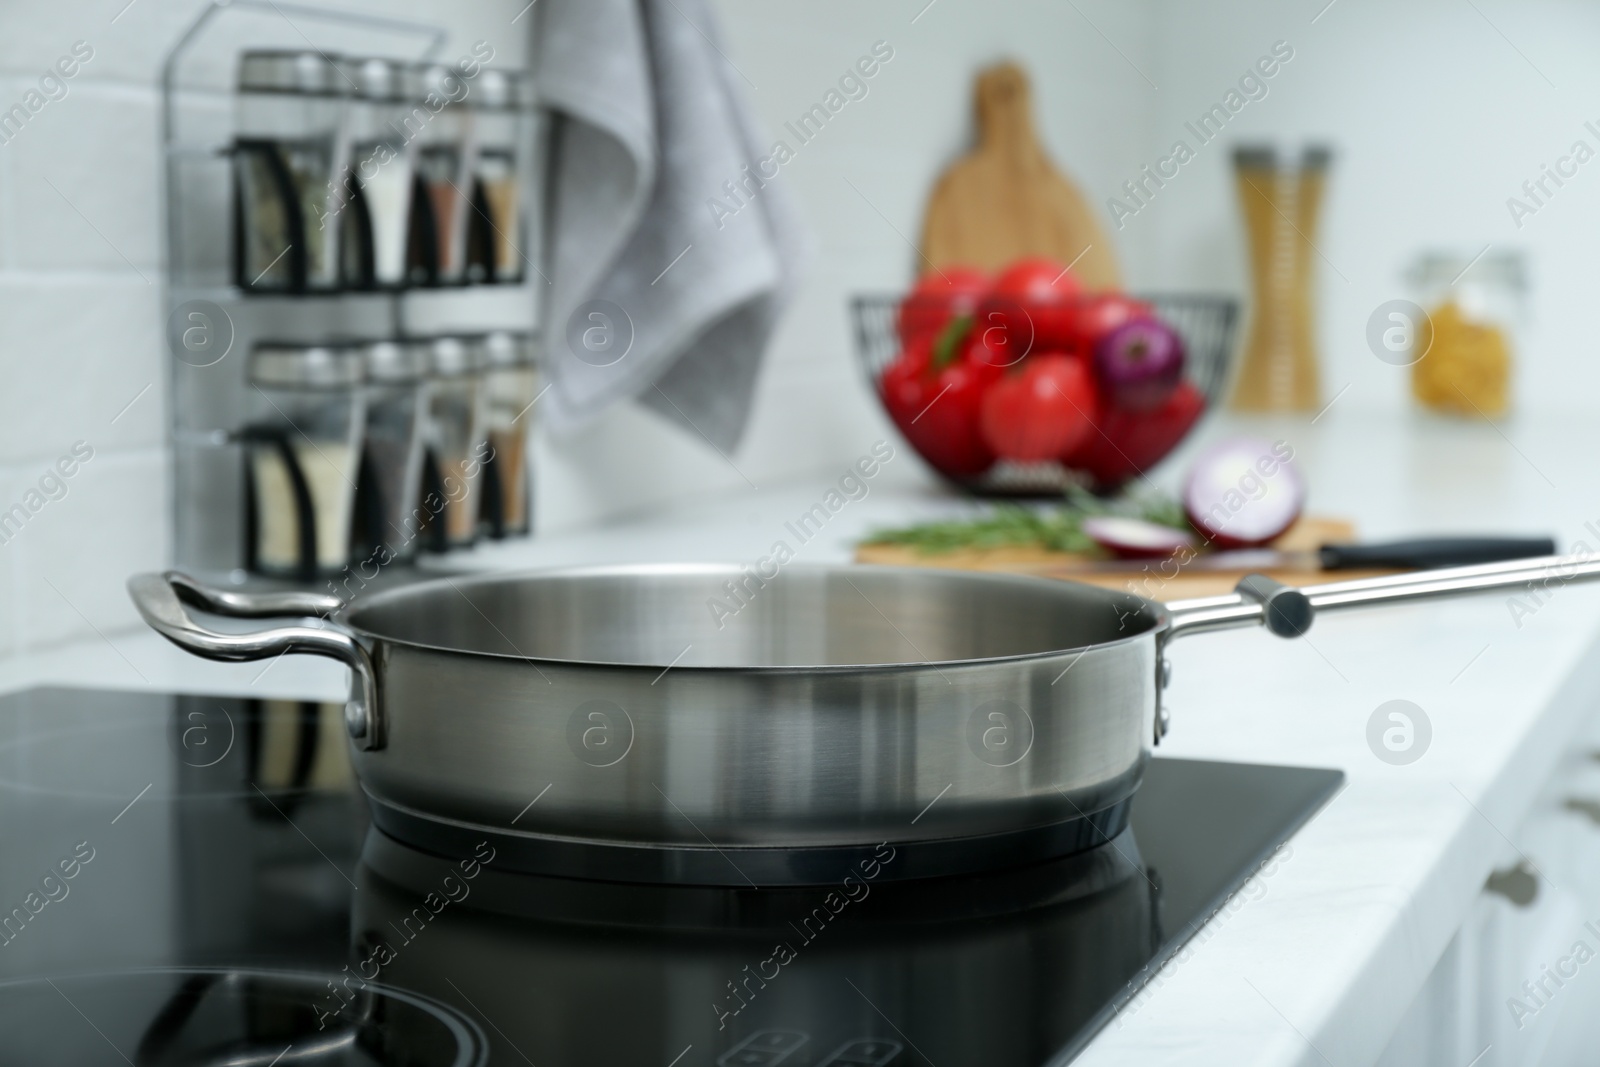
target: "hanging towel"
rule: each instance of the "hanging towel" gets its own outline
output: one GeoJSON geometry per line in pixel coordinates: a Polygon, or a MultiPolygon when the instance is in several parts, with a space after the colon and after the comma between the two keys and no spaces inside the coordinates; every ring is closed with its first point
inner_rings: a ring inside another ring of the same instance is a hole
{"type": "Polygon", "coordinates": [[[736,446],[745,428],[762,355],[795,283],[801,244],[798,221],[770,162],[762,179],[759,162],[769,156],[744,97],[752,89],[726,56],[704,0],[539,0],[533,70],[540,101],[552,114],[546,351],[551,385],[542,416],[557,434],[577,428],[620,399],[634,398],[725,453],[736,446]]]}

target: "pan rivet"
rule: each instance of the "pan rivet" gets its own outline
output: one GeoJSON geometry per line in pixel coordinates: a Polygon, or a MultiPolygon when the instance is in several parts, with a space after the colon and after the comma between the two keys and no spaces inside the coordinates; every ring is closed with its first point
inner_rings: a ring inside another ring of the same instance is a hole
{"type": "Polygon", "coordinates": [[[1164,689],[1170,686],[1172,673],[1172,666],[1170,660],[1163,658],[1160,663],[1159,672],[1159,679],[1160,687],[1164,689]]]}
{"type": "Polygon", "coordinates": [[[367,732],[367,721],[365,711],[360,700],[353,699],[346,702],[345,711],[345,722],[349,736],[353,739],[359,740],[365,737],[367,732]]]}

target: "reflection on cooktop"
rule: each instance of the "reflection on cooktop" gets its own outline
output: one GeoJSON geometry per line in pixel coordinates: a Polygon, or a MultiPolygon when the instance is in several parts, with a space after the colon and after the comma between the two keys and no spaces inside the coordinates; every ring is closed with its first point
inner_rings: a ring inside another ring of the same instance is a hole
{"type": "Polygon", "coordinates": [[[865,1042],[897,1063],[1038,1064],[1059,1048],[1148,961],[1161,937],[1156,916],[1158,884],[1144,869],[1132,834],[1091,853],[1014,872],[925,883],[879,883],[853,878],[837,886],[769,890],[594,885],[496,872],[491,858],[473,876],[372,832],[367,838],[352,918],[354,954],[367,962],[386,957],[385,980],[441,997],[459,991],[534,1063],[649,1062],[667,1045],[717,1051],[727,1064],[857,1062],[828,1056],[865,1042]],[[775,1034],[792,1035],[787,1045],[764,1045],[775,1034]]]}
{"type": "Polygon", "coordinates": [[[41,689],[2,698],[0,720],[0,800],[12,793],[113,800],[149,785],[158,797],[198,799],[221,795],[258,795],[257,787],[279,799],[321,791],[348,791],[352,780],[340,704],[276,699],[136,694],[97,690],[41,689]],[[147,756],[96,764],[91,754],[121,750],[147,756]],[[164,767],[170,774],[151,774],[164,767]]]}
{"type": "Polygon", "coordinates": [[[768,890],[611,884],[510,873],[487,842],[462,861],[424,854],[372,830],[348,769],[338,705],[54,689],[0,697],[0,1015],[6,1053],[28,1063],[471,1063],[721,1065],[1036,1065],[1066,1061],[1118,1012],[1138,1012],[1138,988],[1247,877],[1267,878],[1288,852],[1274,850],[1338,788],[1337,771],[1155,759],[1135,803],[1130,830],[1080,856],[972,877],[894,883],[881,876],[896,860],[889,845],[833,885],[768,890]]]}

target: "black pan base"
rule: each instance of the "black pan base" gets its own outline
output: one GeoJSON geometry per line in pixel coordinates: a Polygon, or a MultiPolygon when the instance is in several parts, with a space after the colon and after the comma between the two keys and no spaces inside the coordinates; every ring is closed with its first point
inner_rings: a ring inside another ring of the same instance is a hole
{"type": "Polygon", "coordinates": [[[880,867],[876,880],[904,880],[973,874],[1028,864],[1081,852],[1105,843],[1127,828],[1132,796],[1101,810],[1060,823],[997,834],[943,840],[808,848],[729,848],[618,844],[510,831],[431,816],[368,795],[373,823],[383,832],[407,845],[451,859],[468,859],[485,840],[495,851],[494,867],[522,873],[632,883],[749,887],[832,885],[874,861],[880,867]]]}

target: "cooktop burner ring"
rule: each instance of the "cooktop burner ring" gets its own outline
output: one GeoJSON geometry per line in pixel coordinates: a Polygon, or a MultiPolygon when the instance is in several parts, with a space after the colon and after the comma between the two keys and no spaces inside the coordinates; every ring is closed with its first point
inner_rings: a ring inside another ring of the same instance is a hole
{"type": "Polygon", "coordinates": [[[0,980],[0,1024],[13,1051],[26,1049],[35,1035],[59,1057],[66,1042],[78,1042],[84,1050],[112,1048],[125,1060],[142,1063],[212,1061],[206,1057],[224,1056],[222,1062],[316,1063],[326,1054],[357,1050],[376,1063],[390,1062],[370,1041],[405,1034],[407,1062],[453,1067],[481,1067],[488,1062],[489,1044],[481,1026],[457,1009],[427,996],[342,972],[324,973],[244,967],[147,967],[0,980]],[[247,1017],[250,1035],[227,1032],[247,1017]],[[140,999],[157,1007],[154,1012],[139,1012],[140,999]],[[161,982],[172,987],[162,1000],[161,982]],[[291,1024],[275,1035],[265,1030],[291,1024]]]}

